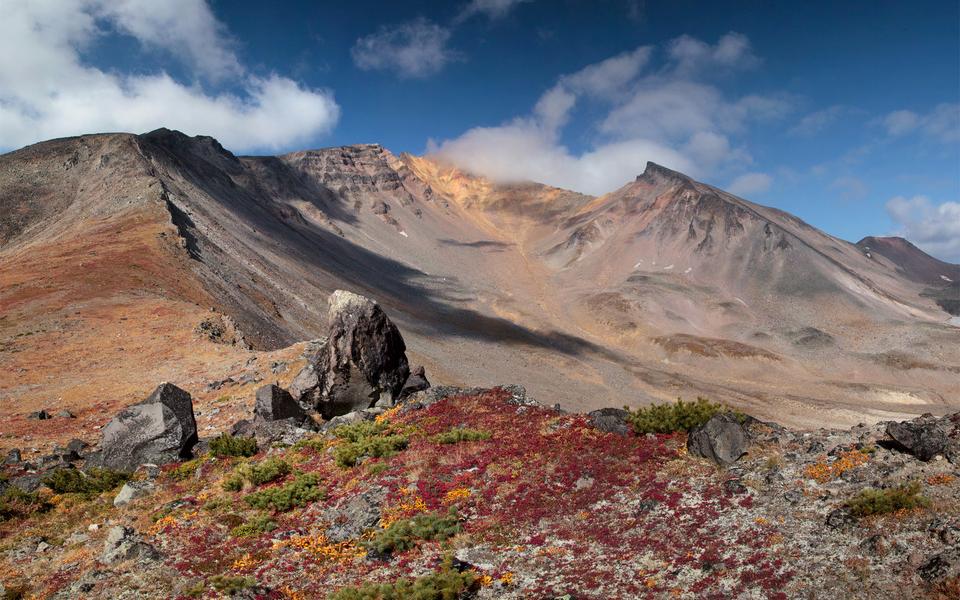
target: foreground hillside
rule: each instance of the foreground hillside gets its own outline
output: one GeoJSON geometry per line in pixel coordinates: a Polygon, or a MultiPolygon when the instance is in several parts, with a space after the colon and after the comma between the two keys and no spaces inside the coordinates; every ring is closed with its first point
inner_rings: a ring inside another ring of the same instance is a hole
{"type": "Polygon", "coordinates": [[[476,177],[428,157],[397,156],[374,144],[310,150],[273,157],[237,157],[211,138],[162,129],[144,135],[100,134],[44,142],[0,156],[0,371],[0,413],[19,447],[40,449],[68,440],[71,427],[93,432],[117,409],[147,395],[157,381],[176,381],[189,388],[207,415],[223,397],[251,395],[253,379],[286,381],[293,373],[273,364],[293,362],[288,345],[321,336],[327,325],[322,299],[343,286],[377,298],[403,328],[411,355],[441,384],[486,386],[521,380],[533,394],[574,410],[667,401],[679,396],[705,395],[768,419],[802,427],[847,425],[954,411],[960,391],[960,328],[948,324],[957,296],[954,269],[915,249],[888,244],[859,247],[816,230],[791,215],[757,205],[652,163],[620,189],[597,198],[534,183],[501,184],[476,177]],[[78,421],[39,425],[26,417],[42,409],[73,412],[78,421]],[[236,381],[244,369],[251,379],[236,381]]]}
{"type": "Polygon", "coordinates": [[[639,435],[599,431],[585,415],[567,414],[533,403],[515,388],[456,393],[423,407],[416,399],[365,422],[376,439],[404,439],[392,455],[345,465],[336,449],[349,442],[335,433],[309,437],[291,447],[267,447],[248,459],[202,455],[192,461],[137,475],[151,485],[147,494],[121,507],[112,506],[116,491],[85,497],[76,494],[46,495],[53,509],[1,524],[4,586],[40,598],[163,598],[186,597],[314,598],[415,597],[333,594],[350,586],[446,573],[445,584],[482,598],[798,598],[831,596],[849,598],[950,598],[960,591],[960,489],[955,466],[943,459],[925,463],[887,445],[881,427],[799,433],[754,423],[748,454],[727,470],[687,454],[684,434],[639,435]],[[842,508],[866,488],[903,484],[916,480],[929,505],[876,516],[855,517],[842,508]],[[291,469],[268,483],[223,489],[241,464],[281,464],[291,469]],[[250,498],[295,488],[278,506],[254,507],[250,498]]]}
{"type": "MultiPolygon", "coordinates": [[[[190,391],[163,382],[149,397],[116,413],[96,436],[82,436],[46,455],[28,458],[16,447],[7,453],[0,480],[0,583],[6,598],[288,598],[292,599],[625,598],[956,598],[960,590],[960,413],[837,430],[793,431],[703,400],[629,411],[609,407],[583,415],[535,401],[521,386],[465,389],[431,385],[423,368],[410,368],[402,335],[376,302],[339,290],[330,296],[327,335],[303,348],[303,365],[287,386],[260,386],[253,403],[226,400],[210,413],[239,416],[233,424],[199,426],[190,391]]],[[[58,422],[41,412],[39,423],[58,422]]]]}

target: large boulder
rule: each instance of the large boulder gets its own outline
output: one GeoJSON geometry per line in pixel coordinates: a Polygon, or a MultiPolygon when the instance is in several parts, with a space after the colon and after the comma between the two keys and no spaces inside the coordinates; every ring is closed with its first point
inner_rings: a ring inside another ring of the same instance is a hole
{"type": "Polygon", "coordinates": [[[133,472],[142,463],[164,464],[190,458],[192,449],[198,440],[196,423],[194,415],[191,395],[173,384],[161,383],[147,399],[124,409],[104,427],[102,445],[98,461],[104,467],[133,472]]]}
{"type": "Polygon", "coordinates": [[[627,410],[609,407],[592,411],[586,415],[592,426],[602,431],[613,433],[620,435],[627,435],[632,432],[632,427],[629,421],[629,413],[627,410]]]}
{"type": "Polygon", "coordinates": [[[404,399],[417,392],[428,389],[432,386],[427,379],[425,373],[425,368],[422,366],[418,366],[411,371],[409,376],[403,386],[400,393],[398,400],[404,399]]]}
{"type": "Polygon", "coordinates": [[[375,301],[347,291],[337,290],[330,296],[328,313],[329,331],[327,341],[318,351],[315,358],[295,378],[291,388],[294,398],[304,405],[316,408],[325,419],[357,410],[369,408],[379,401],[392,404],[397,400],[409,374],[404,342],[399,331],[375,301]]]}
{"type": "Polygon", "coordinates": [[[887,425],[886,432],[896,443],[900,448],[913,455],[922,461],[928,461],[938,455],[947,453],[950,441],[946,429],[947,419],[939,419],[926,415],[910,421],[898,422],[892,422],[887,425]]]}
{"type": "Polygon", "coordinates": [[[255,419],[266,421],[276,421],[291,419],[301,422],[309,418],[307,414],[287,391],[274,384],[263,386],[257,390],[254,411],[255,419]]]}
{"type": "Polygon", "coordinates": [[[688,452],[694,455],[706,458],[722,465],[734,463],[746,452],[749,442],[749,437],[746,430],[735,415],[728,413],[720,413],[710,418],[707,422],[691,431],[688,436],[687,445],[688,452]]]}

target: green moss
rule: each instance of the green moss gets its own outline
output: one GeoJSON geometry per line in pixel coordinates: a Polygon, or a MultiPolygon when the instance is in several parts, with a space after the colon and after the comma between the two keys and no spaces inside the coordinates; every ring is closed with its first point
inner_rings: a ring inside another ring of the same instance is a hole
{"type": "Polygon", "coordinates": [[[293,447],[294,450],[299,450],[304,448],[308,448],[320,452],[325,451],[327,444],[327,439],[322,436],[312,436],[314,437],[305,438],[295,443],[293,447]]]}
{"type": "Polygon", "coordinates": [[[256,582],[253,577],[243,576],[216,575],[210,578],[208,583],[218,591],[228,596],[238,593],[248,588],[255,586],[256,582]]]}
{"type": "Polygon", "coordinates": [[[274,530],[277,526],[275,522],[269,515],[262,514],[256,516],[244,523],[231,529],[230,535],[234,537],[250,537],[274,530]]]}
{"type": "Polygon", "coordinates": [[[481,441],[490,439],[492,436],[491,432],[467,428],[461,428],[457,427],[436,435],[431,438],[434,443],[445,444],[453,444],[466,441],[481,441]]]}
{"type": "Polygon", "coordinates": [[[333,430],[333,435],[342,441],[334,449],[333,453],[336,463],[343,468],[354,467],[362,457],[377,458],[389,457],[406,448],[409,443],[408,436],[392,427],[389,422],[362,421],[341,426],[333,430]]]}
{"type": "Polygon", "coordinates": [[[224,433],[210,441],[210,451],[213,456],[222,457],[234,456],[237,457],[250,457],[257,453],[257,444],[254,438],[235,437],[228,434],[224,433]]]}
{"type": "Polygon", "coordinates": [[[893,488],[879,489],[868,488],[860,491],[857,496],[848,501],[846,505],[851,511],[854,516],[861,517],[879,514],[885,514],[895,512],[899,510],[907,510],[928,506],[929,500],[920,494],[921,486],[917,480],[907,484],[898,486],[893,488]]]}
{"type": "Polygon", "coordinates": [[[244,500],[249,506],[260,509],[272,509],[279,512],[289,511],[293,508],[304,506],[310,502],[321,499],[325,496],[325,491],[319,487],[320,479],[318,475],[314,473],[298,474],[294,480],[284,485],[260,490],[247,495],[244,500]]]}
{"type": "Polygon", "coordinates": [[[381,461],[372,462],[365,465],[366,472],[371,476],[376,476],[381,474],[389,469],[389,465],[381,461]]]}
{"type": "Polygon", "coordinates": [[[452,557],[447,556],[440,569],[432,574],[416,578],[405,578],[392,583],[379,584],[369,583],[360,586],[343,588],[330,596],[330,600],[454,600],[461,597],[466,593],[479,587],[477,575],[471,571],[458,572],[452,565],[452,557]]]}
{"type": "Polygon", "coordinates": [[[405,519],[394,522],[388,527],[377,532],[373,538],[366,543],[367,548],[381,554],[387,554],[395,552],[402,552],[415,546],[418,540],[444,540],[455,535],[460,532],[459,521],[455,510],[451,508],[447,515],[443,516],[436,514],[421,514],[409,519],[405,519]]]}
{"type": "Polygon", "coordinates": [[[0,496],[0,522],[15,518],[24,517],[51,509],[51,505],[36,493],[26,492],[16,487],[12,486],[6,489],[0,496]]]}
{"type": "Polygon", "coordinates": [[[65,469],[56,470],[43,478],[42,483],[58,494],[74,493],[88,495],[95,495],[102,492],[115,489],[130,479],[129,473],[103,468],[93,468],[85,472],[74,469],[65,469]]]}
{"type": "Polygon", "coordinates": [[[699,396],[695,402],[684,402],[681,398],[674,403],[655,404],[633,410],[628,407],[624,407],[629,413],[628,419],[635,433],[639,434],[654,433],[668,433],[689,431],[705,423],[714,416],[721,413],[732,413],[743,421],[746,417],[719,403],[713,403],[699,396]]]}
{"type": "Polygon", "coordinates": [[[291,470],[289,463],[279,457],[271,457],[259,463],[245,463],[237,466],[231,474],[224,480],[223,486],[226,491],[238,491],[242,489],[246,480],[255,486],[275,481],[289,474],[291,470]]]}

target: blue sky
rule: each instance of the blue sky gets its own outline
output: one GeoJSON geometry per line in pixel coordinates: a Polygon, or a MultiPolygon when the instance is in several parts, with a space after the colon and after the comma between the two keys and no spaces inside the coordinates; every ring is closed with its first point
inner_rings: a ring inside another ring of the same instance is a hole
{"type": "Polygon", "coordinates": [[[956,2],[648,2],[621,0],[462,0],[458,2],[285,2],[102,0],[6,1],[0,42],[0,150],[52,137],[106,130],[143,131],[162,126],[215,136],[236,153],[264,153],[363,142],[379,142],[394,151],[436,152],[470,170],[503,180],[526,177],[591,193],[609,192],[641,172],[647,159],[663,163],[758,202],[782,208],[835,235],[853,241],[866,235],[902,234],[938,257],[960,263],[960,5],[956,2]]]}

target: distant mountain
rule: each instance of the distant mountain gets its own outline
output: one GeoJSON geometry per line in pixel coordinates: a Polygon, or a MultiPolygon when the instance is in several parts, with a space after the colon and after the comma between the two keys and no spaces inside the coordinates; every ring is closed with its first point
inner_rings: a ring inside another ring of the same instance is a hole
{"type": "Polygon", "coordinates": [[[653,163],[623,188],[597,198],[532,182],[503,184],[475,176],[433,157],[397,156],[376,143],[314,150],[275,156],[236,157],[211,138],[162,129],[144,135],[100,134],[44,142],[0,156],[0,344],[0,368],[21,374],[1,392],[32,402],[44,397],[85,398],[96,378],[98,394],[118,399],[140,397],[158,378],[201,377],[206,365],[248,360],[245,350],[217,347],[194,332],[210,332],[209,319],[225,321],[233,338],[266,352],[325,332],[326,296],[336,288],[351,289],[379,300],[404,330],[413,361],[425,364],[432,381],[484,385],[522,381],[534,396],[579,409],[706,395],[794,424],[857,423],[867,414],[901,416],[925,411],[959,397],[960,329],[949,325],[942,299],[929,295],[940,274],[955,280],[958,267],[928,257],[909,245],[869,242],[871,250],[834,238],[782,211],[757,205],[653,163]],[[62,377],[46,383],[31,369],[52,360],[62,377]]]}
{"type": "Polygon", "coordinates": [[[862,239],[856,244],[868,257],[881,257],[891,262],[902,272],[904,276],[914,281],[931,285],[941,286],[946,283],[960,282],[960,265],[948,263],[935,258],[927,254],[905,239],[900,237],[876,237],[870,236],[862,239]]]}

